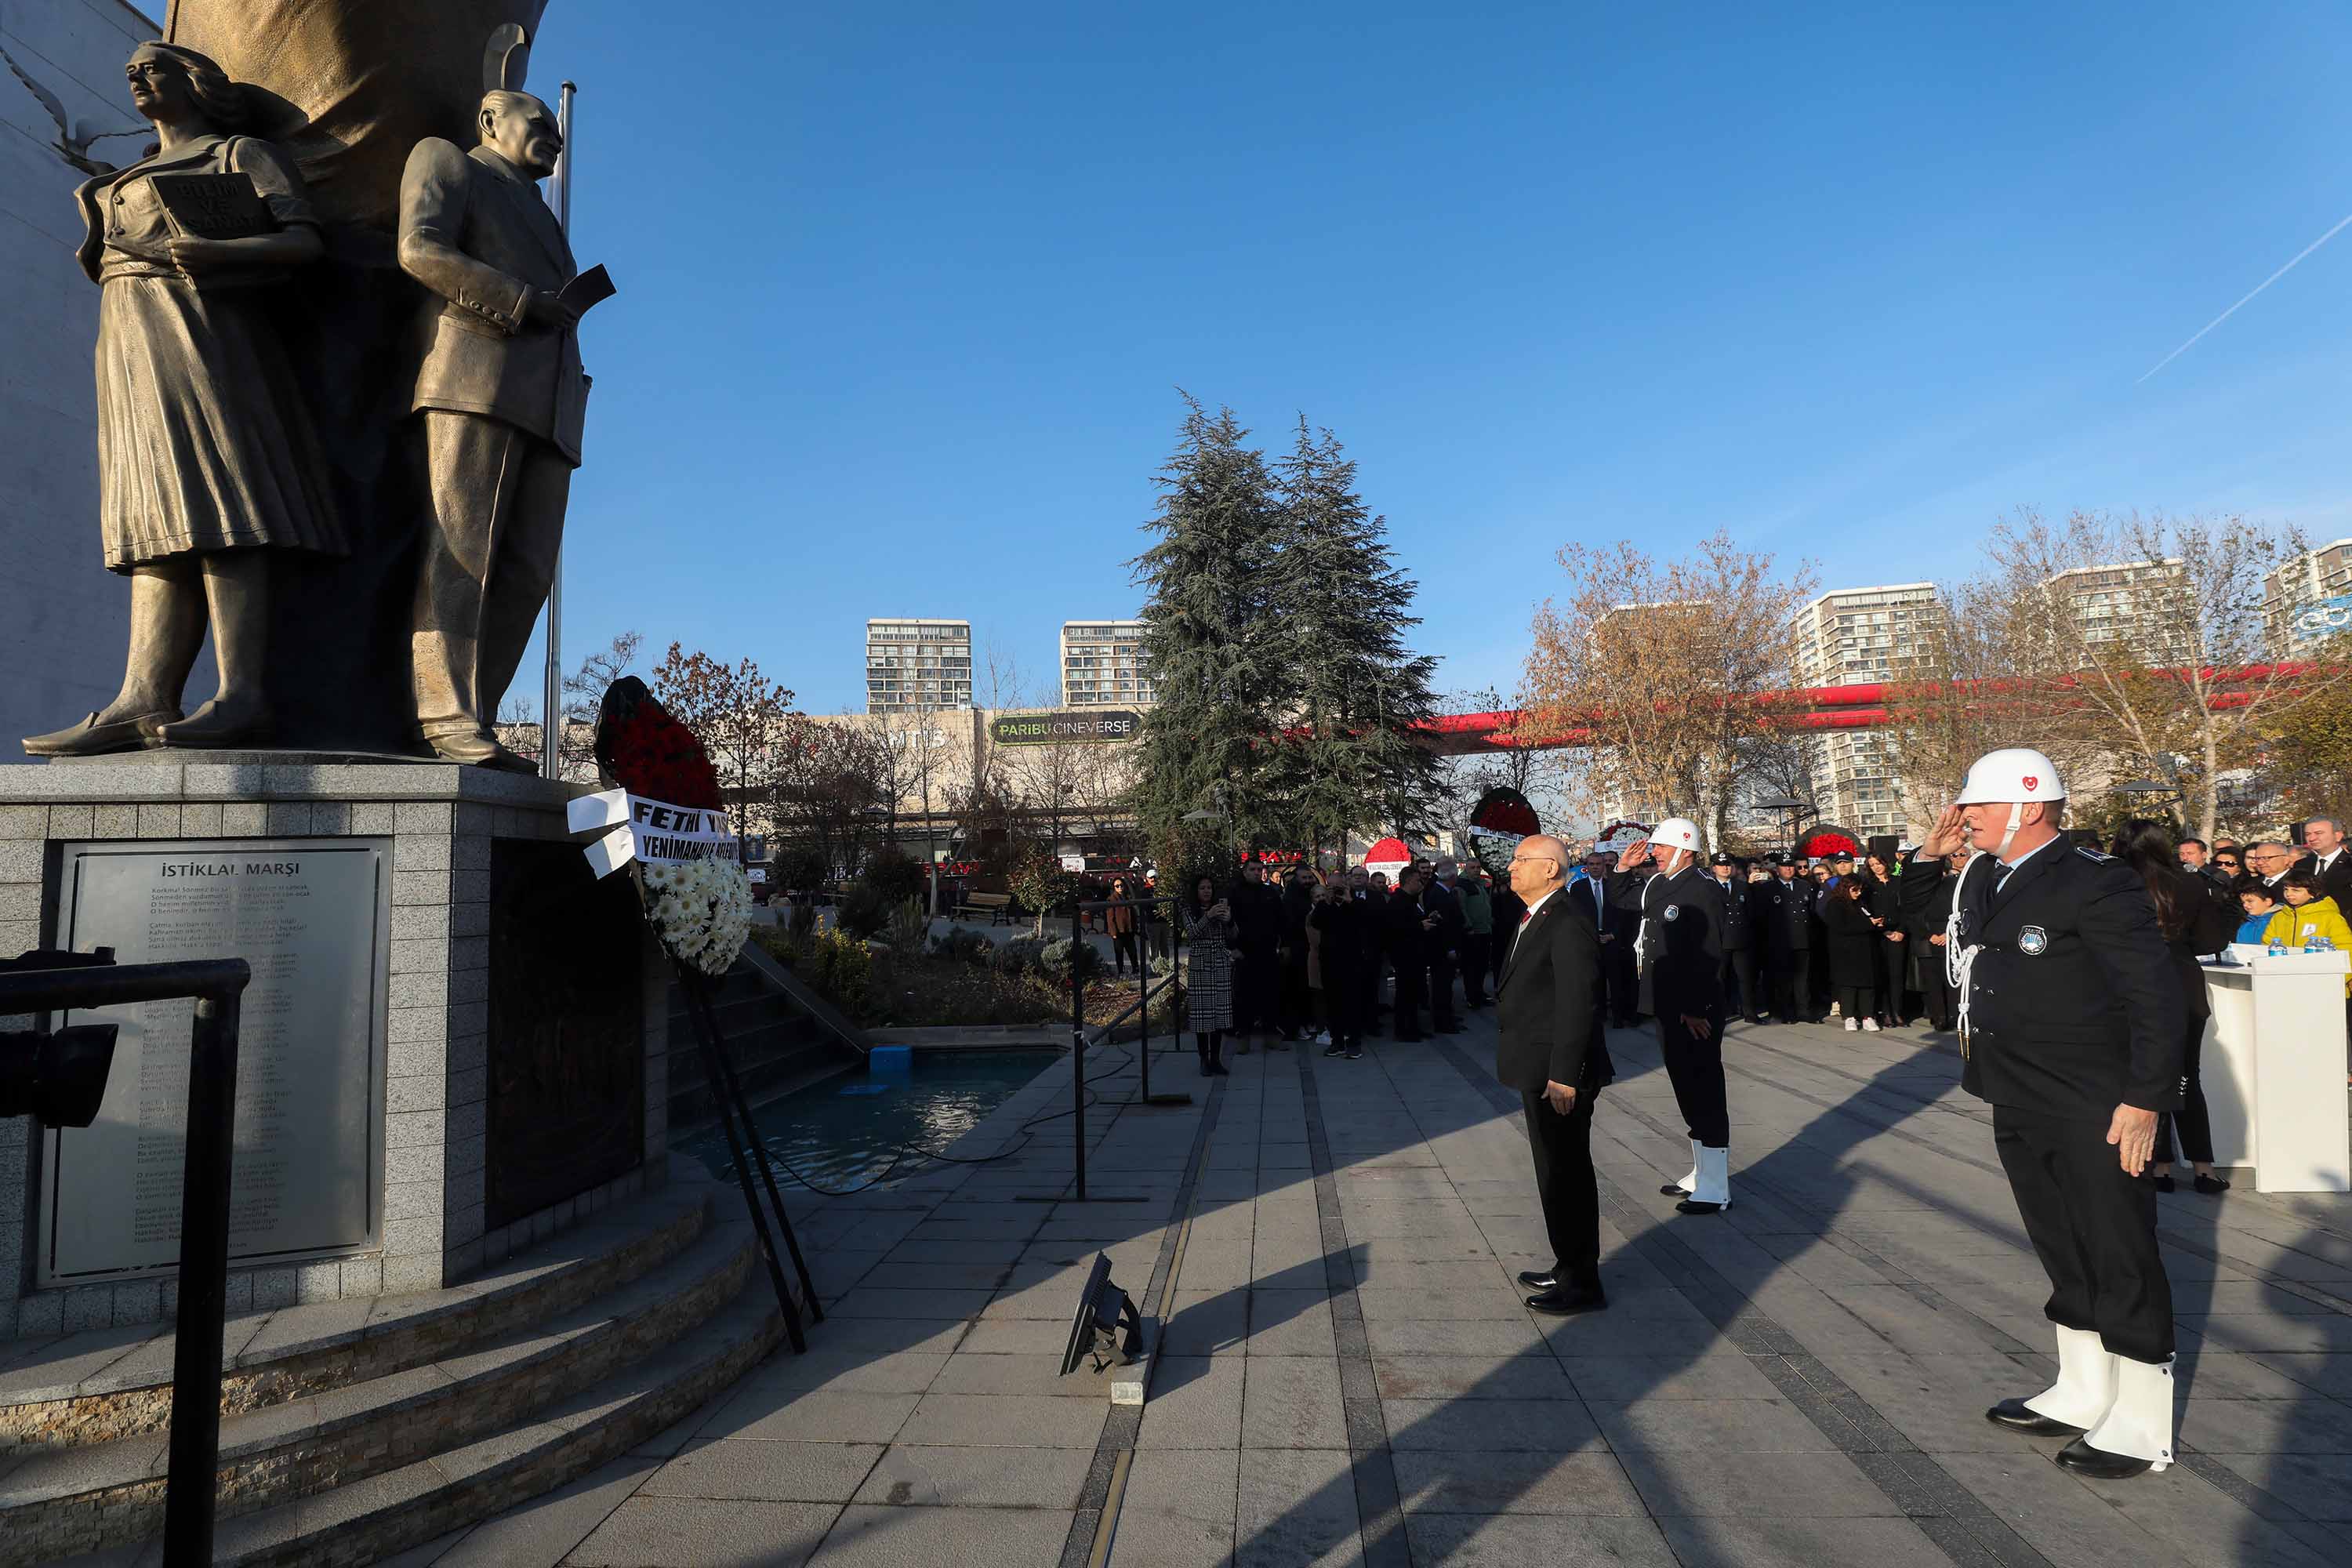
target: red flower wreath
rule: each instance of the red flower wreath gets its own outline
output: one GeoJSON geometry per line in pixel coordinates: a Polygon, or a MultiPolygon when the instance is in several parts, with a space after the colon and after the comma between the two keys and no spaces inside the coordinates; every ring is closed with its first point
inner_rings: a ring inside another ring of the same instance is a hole
{"type": "Polygon", "coordinates": [[[598,723],[594,753],[604,779],[635,795],[677,805],[719,810],[722,805],[717,772],[693,731],[668,714],[640,680],[631,676],[614,683],[605,696],[598,723]]]}

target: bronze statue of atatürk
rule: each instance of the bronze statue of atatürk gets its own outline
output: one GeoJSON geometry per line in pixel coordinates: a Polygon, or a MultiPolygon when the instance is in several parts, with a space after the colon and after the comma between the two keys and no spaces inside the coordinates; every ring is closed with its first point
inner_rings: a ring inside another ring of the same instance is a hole
{"type": "Polygon", "coordinates": [[[417,729],[438,754],[452,761],[530,770],[498,742],[489,725],[517,668],[551,582],[572,471],[579,462],[586,389],[574,332],[582,306],[601,295],[570,289],[578,273],[564,233],[534,184],[552,171],[562,145],[554,117],[538,98],[504,88],[485,94],[476,120],[479,143],[469,151],[431,137],[413,148],[400,185],[399,265],[432,294],[429,342],[412,404],[423,422],[430,503],[415,608],[413,654],[417,729]]]}
{"type": "Polygon", "coordinates": [[[131,578],[131,638],[124,680],[116,700],[75,726],[24,742],[35,756],[87,756],[151,745],[224,747],[266,741],[272,721],[265,687],[272,552],[345,552],[323,458],[265,303],[270,279],[319,258],[324,247],[296,165],[274,142],[237,133],[247,117],[247,97],[210,58],[193,50],[154,41],[139,47],[125,67],[132,105],[157,129],[158,151],[126,169],[90,180],[76,193],[89,231],[78,258],[101,291],[97,363],[101,536],[107,567],[131,578]],[[182,692],[209,628],[220,675],[217,696],[184,719],[182,692]]]}

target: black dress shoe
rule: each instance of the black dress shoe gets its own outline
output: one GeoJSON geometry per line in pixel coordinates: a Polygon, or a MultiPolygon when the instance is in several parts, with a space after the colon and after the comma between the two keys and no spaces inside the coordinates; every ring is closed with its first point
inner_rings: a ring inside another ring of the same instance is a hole
{"type": "Polygon", "coordinates": [[[2079,1437],[2084,1435],[2084,1428],[2061,1422],[2031,1410],[2022,1398],[2008,1398],[1985,1412],[1986,1419],[1992,1424],[2027,1436],[2079,1437]]]}
{"type": "Polygon", "coordinates": [[[2168,1173],[2152,1177],[2152,1184],[2156,1191],[2161,1194],[2170,1194],[2176,1192],[2176,1184],[2174,1178],[2168,1173]]]}
{"type": "Polygon", "coordinates": [[[1694,1198],[1686,1198],[1675,1205],[1677,1212],[1687,1215],[1710,1215],[1719,1214],[1728,1207],[1728,1204],[1718,1204],[1699,1201],[1694,1198]]]}
{"type": "Polygon", "coordinates": [[[1686,1198],[1692,1190],[1678,1184],[1661,1184],[1659,1191],[1661,1195],[1673,1196],[1680,1198],[1686,1198]]]}
{"type": "Polygon", "coordinates": [[[1518,1282],[1528,1289],[1539,1292],[1549,1292],[1558,1288],[1560,1282],[1555,1271],[1520,1271],[1517,1276],[1518,1282]]]}
{"type": "Polygon", "coordinates": [[[1551,1316],[1568,1316],[1605,1309],[1607,1302],[1605,1294],[1598,1285],[1580,1286],[1563,1284],[1525,1299],[1524,1304],[1530,1310],[1551,1316]]]}
{"type": "Polygon", "coordinates": [[[2085,1437],[2078,1436],[2055,1455],[2055,1463],[2074,1473],[2093,1479],[2115,1480],[2137,1477],[2151,1468],[2151,1461],[2097,1449],[2089,1445],[2085,1437]]]}
{"type": "Polygon", "coordinates": [[[2193,1187],[2198,1194],[2211,1195],[2229,1190],[2231,1184],[2227,1180],[2206,1174],[2200,1174],[2194,1177],[2193,1187]]]}

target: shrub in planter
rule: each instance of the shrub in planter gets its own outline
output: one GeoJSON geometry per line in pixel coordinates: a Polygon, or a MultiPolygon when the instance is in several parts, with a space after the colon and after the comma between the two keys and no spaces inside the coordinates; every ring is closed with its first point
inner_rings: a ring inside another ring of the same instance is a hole
{"type": "Polygon", "coordinates": [[[893,952],[913,955],[921,954],[928,942],[929,919],[920,900],[908,897],[892,908],[886,928],[886,940],[893,952]]]}
{"type": "Polygon", "coordinates": [[[876,935],[889,922],[894,901],[870,883],[861,882],[850,888],[836,905],[836,922],[840,930],[860,939],[876,935]]]}
{"type": "Polygon", "coordinates": [[[1066,937],[1045,942],[1038,957],[1038,967],[1045,976],[1058,985],[1066,985],[1071,982],[1074,966],[1079,978],[1090,981],[1100,973],[1104,964],[1099,952],[1088,942],[1066,937]]]}
{"type": "Polygon", "coordinates": [[[924,897],[928,887],[928,873],[921,864],[894,848],[886,848],[876,853],[868,859],[859,881],[880,890],[890,903],[924,897]]]}
{"type": "Polygon", "coordinates": [[[931,949],[933,955],[975,965],[990,963],[993,955],[994,942],[983,932],[956,925],[937,940],[931,949]]]}
{"type": "Polygon", "coordinates": [[[809,951],[804,973],[816,989],[837,1007],[855,1017],[869,1012],[873,1000],[873,956],[861,940],[838,931],[819,933],[809,951]]]}
{"type": "Polygon", "coordinates": [[[997,947],[990,960],[992,967],[999,973],[1013,975],[1038,971],[1041,954],[1047,943],[1035,937],[1022,937],[1008,941],[997,947]]]}

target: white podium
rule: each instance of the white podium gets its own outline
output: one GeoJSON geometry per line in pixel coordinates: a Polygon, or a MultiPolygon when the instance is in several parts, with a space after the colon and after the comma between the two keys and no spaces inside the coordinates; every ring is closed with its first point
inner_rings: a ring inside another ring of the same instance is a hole
{"type": "Polygon", "coordinates": [[[2209,1107],[2217,1164],[2252,1166],[2257,1192],[2352,1192],[2352,1135],[2347,1134],[2345,983],[2352,954],[2341,952],[2270,956],[2259,948],[2239,946],[2231,953],[2247,961],[2241,964],[2203,963],[2210,1013],[2201,1056],[2200,1079],[2209,1107]]]}

